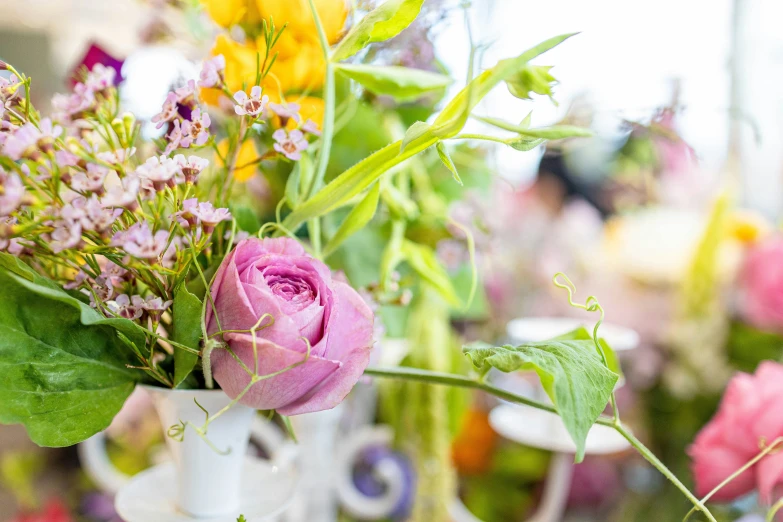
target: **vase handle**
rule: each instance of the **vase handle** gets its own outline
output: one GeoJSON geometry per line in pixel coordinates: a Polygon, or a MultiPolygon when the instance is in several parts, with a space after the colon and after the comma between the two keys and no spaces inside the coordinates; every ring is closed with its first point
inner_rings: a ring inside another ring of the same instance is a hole
{"type": "Polygon", "coordinates": [[[341,504],[349,514],[358,518],[374,520],[385,518],[391,514],[402,498],[406,487],[406,478],[404,472],[396,461],[389,459],[383,459],[377,463],[372,471],[377,479],[383,482],[386,486],[385,492],[381,495],[376,497],[370,497],[361,492],[353,482],[353,468],[361,453],[366,449],[379,446],[390,447],[393,440],[393,430],[387,426],[366,426],[359,429],[340,445],[336,459],[336,484],[337,494],[341,504]]]}

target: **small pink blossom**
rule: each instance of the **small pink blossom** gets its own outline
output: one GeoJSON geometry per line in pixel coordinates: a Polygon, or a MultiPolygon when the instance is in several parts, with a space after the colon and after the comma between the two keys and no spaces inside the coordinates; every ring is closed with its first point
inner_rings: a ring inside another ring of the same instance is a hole
{"type": "Polygon", "coordinates": [[[24,252],[25,248],[24,244],[20,242],[20,238],[14,238],[6,239],[0,238],[0,251],[5,251],[12,255],[19,256],[24,252]]]}
{"type": "Polygon", "coordinates": [[[144,311],[147,312],[154,322],[157,322],[162,314],[164,312],[172,305],[173,301],[169,300],[164,302],[161,297],[154,296],[150,296],[145,299],[143,299],[138,296],[134,296],[134,303],[144,311]]]}
{"type": "Polygon", "coordinates": [[[138,205],[137,199],[140,188],[140,180],[137,176],[129,175],[122,179],[120,184],[110,186],[101,201],[102,205],[105,207],[125,208],[129,210],[134,210],[138,205]]]}
{"type": "Polygon", "coordinates": [[[87,172],[78,172],[72,176],[71,183],[71,188],[75,191],[82,193],[90,193],[103,194],[105,189],[104,184],[106,178],[109,173],[109,169],[100,165],[89,163],[87,166],[87,172]]]}
{"type": "Polygon", "coordinates": [[[111,301],[105,302],[106,306],[113,314],[126,319],[135,320],[141,317],[143,311],[140,305],[141,299],[139,296],[135,295],[131,298],[126,294],[121,294],[111,301]]]}
{"type": "Polygon", "coordinates": [[[164,155],[168,155],[175,150],[181,147],[188,147],[190,142],[187,131],[188,129],[186,125],[182,125],[178,119],[173,122],[173,127],[167,138],[168,142],[169,142],[164,151],[164,155]],[[182,142],[188,139],[187,145],[182,142]]]}
{"type": "Polygon", "coordinates": [[[7,172],[0,166],[0,216],[8,216],[13,212],[21,205],[25,192],[25,188],[19,175],[14,172],[7,172]]]}
{"type": "Polygon", "coordinates": [[[177,163],[164,155],[159,157],[155,156],[150,158],[136,170],[136,174],[141,178],[147,179],[151,181],[156,191],[162,191],[167,185],[174,186],[174,177],[179,170],[177,163]]]}
{"type": "Polygon", "coordinates": [[[153,259],[158,257],[165,251],[168,241],[168,232],[164,230],[159,231],[153,235],[146,221],[134,225],[127,230],[116,233],[112,239],[111,245],[121,247],[129,254],[135,257],[143,259],[153,259]]]}
{"type": "Polygon", "coordinates": [[[175,213],[173,217],[181,218],[178,220],[184,228],[195,227],[198,223],[198,198],[189,198],[191,199],[184,200],[182,206],[182,210],[175,213]]]}
{"type": "Polygon", "coordinates": [[[21,89],[20,85],[20,81],[16,75],[12,74],[10,78],[0,77],[0,101],[3,104],[20,96],[21,89]]]}
{"type": "Polygon", "coordinates": [[[77,165],[79,160],[78,156],[66,150],[56,150],[55,153],[55,160],[60,167],[73,167],[77,165]]]}
{"type": "Polygon", "coordinates": [[[182,142],[182,146],[186,148],[190,146],[191,142],[198,146],[204,145],[209,137],[209,128],[211,124],[211,120],[209,114],[205,112],[202,113],[201,108],[196,108],[191,114],[191,118],[189,122],[184,122],[187,127],[186,131],[190,140],[186,142],[183,138],[182,142]]]}
{"type": "Polygon", "coordinates": [[[108,209],[103,207],[94,193],[89,199],[80,196],[73,200],[61,210],[60,216],[68,222],[73,223],[79,222],[83,230],[93,230],[101,233],[109,230],[121,213],[123,209],[108,209]]]}
{"type": "Polygon", "coordinates": [[[226,63],[223,55],[218,55],[204,62],[200,73],[199,86],[207,88],[212,88],[218,86],[221,82],[226,63]]]}
{"type": "Polygon", "coordinates": [[[238,91],[234,94],[234,98],[237,103],[234,108],[236,114],[241,116],[246,115],[256,117],[263,112],[268,102],[268,96],[264,95],[262,96],[262,90],[260,86],[252,86],[250,98],[244,91],[238,91]]]}
{"type": "Polygon", "coordinates": [[[38,141],[43,135],[33,124],[28,122],[7,137],[3,147],[3,153],[14,160],[19,160],[23,158],[33,159],[38,156],[38,141]]]}
{"type": "Polygon", "coordinates": [[[152,117],[151,121],[157,123],[156,128],[160,128],[169,122],[175,120],[178,116],[177,96],[175,92],[169,92],[162,106],[161,112],[152,117]]]}
{"type": "Polygon", "coordinates": [[[299,113],[301,106],[296,103],[281,104],[273,103],[268,106],[282,121],[282,125],[284,126],[288,119],[292,119],[297,123],[301,122],[301,117],[299,113]]]}
{"type": "Polygon", "coordinates": [[[97,63],[87,75],[84,84],[87,88],[95,92],[99,92],[114,86],[116,72],[114,68],[105,66],[103,64],[97,63]]]}
{"type": "Polygon", "coordinates": [[[219,223],[223,221],[231,220],[231,214],[227,208],[221,208],[215,209],[211,202],[201,202],[198,206],[196,216],[200,222],[203,230],[207,234],[211,233],[215,226],[219,223]]]}
{"type": "Polygon", "coordinates": [[[96,157],[101,160],[114,165],[120,165],[124,163],[134,155],[136,151],[135,146],[130,148],[111,150],[97,153],[96,157]]]}
{"type": "Polygon", "coordinates": [[[321,136],[322,133],[319,129],[317,124],[311,119],[307,119],[305,123],[303,124],[301,128],[303,131],[316,136],[321,136]]]}
{"type": "Polygon", "coordinates": [[[186,183],[195,184],[200,173],[204,169],[209,165],[209,160],[196,156],[191,155],[186,159],[184,155],[178,154],[173,158],[179,167],[184,177],[186,183]]]}
{"type": "Polygon", "coordinates": [[[77,223],[65,223],[57,226],[51,234],[50,247],[54,253],[59,253],[65,250],[75,248],[82,243],[81,232],[81,225],[77,223]]]}
{"type": "Polygon", "coordinates": [[[72,117],[77,117],[84,112],[92,109],[96,103],[94,91],[81,83],[77,83],[74,88],[73,93],[69,95],[57,94],[52,98],[52,105],[58,115],[54,119],[60,121],[69,121],[72,117]]]}
{"type": "Polygon", "coordinates": [[[301,158],[301,152],[307,149],[309,144],[300,130],[294,130],[289,133],[284,129],[279,129],[272,135],[275,140],[274,149],[280,153],[284,154],[289,160],[296,161],[301,158]]]}
{"type": "Polygon", "coordinates": [[[190,79],[185,86],[175,89],[174,93],[176,98],[176,102],[180,104],[190,106],[196,104],[196,85],[195,81],[190,79]]]}

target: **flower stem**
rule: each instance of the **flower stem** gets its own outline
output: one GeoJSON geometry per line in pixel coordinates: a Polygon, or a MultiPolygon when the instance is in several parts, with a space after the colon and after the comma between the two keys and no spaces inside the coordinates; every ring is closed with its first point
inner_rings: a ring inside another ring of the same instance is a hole
{"type": "MultiPolygon", "coordinates": [[[[557,410],[552,406],[528,398],[471,378],[454,374],[435,372],[406,367],[376,368],[365,369],[365,375],[377,377],[406,379],[436,384],[478,389],[510,402],[529,406],[557,414],[557,410]]],[[[694,506],[697,510],[702,511],[710,522],[717,522],[715,518],[699,499],[695,497],[679,479],[642,443],[616,419],[604,416],[599,416],[594,423],[614,428],[621,435],[651,464],[679,489],[694,506]]]]}

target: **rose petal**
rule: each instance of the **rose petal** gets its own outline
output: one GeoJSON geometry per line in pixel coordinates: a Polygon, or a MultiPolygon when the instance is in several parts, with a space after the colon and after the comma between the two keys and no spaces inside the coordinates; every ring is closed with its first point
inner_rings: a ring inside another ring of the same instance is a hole
{"type": "MultiPolygon", "coordinates": [[[[307,361],[299,366],[286,371],[276,376],[259,381],[243,397],[239,402],[257,409],[279,409],[297,400],[309,392],[318,384],[338,372],[342,365],[338,362],[326,360],[311,354],[307,361]]],[[[214,378],[231,398],[235,398],[248,386],[251,377],[227,351],[218,349],[213,352],[211,358],[214,378]]],[[[287,349],[265,339],[256,338],[259,366],[258,375],[269,375],[303,360],[304,353],[287,349]]],[[[254,370],[252,336],[245,334],[236,334],[232,333],[225,336],[235,354],[243,361],[251,371],[254,370]]]]}
{"type": "Polygon", "coordinates": [[[295,415],[331,409],[338,405],[352,389],[368,365],[370,353],[369,349],[357,349],[346,356],[338,370],[305,396],[283,407],[276,409],[283,415],[295,415]]]}
{"type": "Polygon", "coordinates": [[[775,487],[783,481],[783,453],[779,452],[769,454],[763,457],[756,466],[756,474],[759,492],[762,502],[770,505],[774,499],[773,495],[775,487]]]}
{"type": "Polygon", "coordinates": [[[330,316],[326,327],[329,332],[329,342],[323,357],[334,360],[342,360],[355,349],[363,349],[369,352],[373,342],[373,313],[367,304],[355,290],[347,284],[335,281],[332,286],[335,300],[334,308],[330,316]]]}
{"type": "MultiPolygon", "coordinates": [[[[259,321],[253,306],[254,302],[249,299],[244,287],[239,278],[234,262],[223,265],[227,268],[222,275],[218,289],[213,291],[213,298],[218,316],[216,321],[212,314],[207,315],[208,321],[207,325],[209,333],[214,333],[220,328],[224,330],[239,330],[252,328],[259,321]]],[[[206,309],[211,310],[209,302],[206,309]]]]}
{"type": "MultiPolygon", "coordinates": [[[[695,493],[699,497],[703,497],[728,477],[742,467],[748,461],[746,457],[722,446],[699,446],[695,444],[687,451],[693,460],[692,469],[696,485],[695,493]]],[[[756,485],[755,477],[751,470],[747,470],[723,487],[711,499],[715,501],[731,501],[750,492],[756,485]]]]}

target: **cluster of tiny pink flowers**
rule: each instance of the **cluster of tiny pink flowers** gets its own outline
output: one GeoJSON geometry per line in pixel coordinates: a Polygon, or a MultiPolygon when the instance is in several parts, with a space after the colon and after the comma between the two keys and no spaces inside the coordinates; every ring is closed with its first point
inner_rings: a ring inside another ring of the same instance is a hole
{"type": "MultiPolygon", "coordinates": [[[[167,143],[163,156],[168,156],[177,149],[205,145],[209,139],[210,135],[211,118],[207,112],[202,110],[198,105],[197,87],[195,80],[190,80],[184,87],[178,88],[168,94],[162,106],[161,112],[153,117],[152,121],[157,123],[157,128],[167,127],[166,137],[167,143]],[[190,114],[189,119],[184,118],[181,113],[184,107],[190,114]]],[[[214,69],[215,65],[210,61],[210,68],[214,69]]],[[[212,71],[215,75],[219,73],[212,71]]]]}

